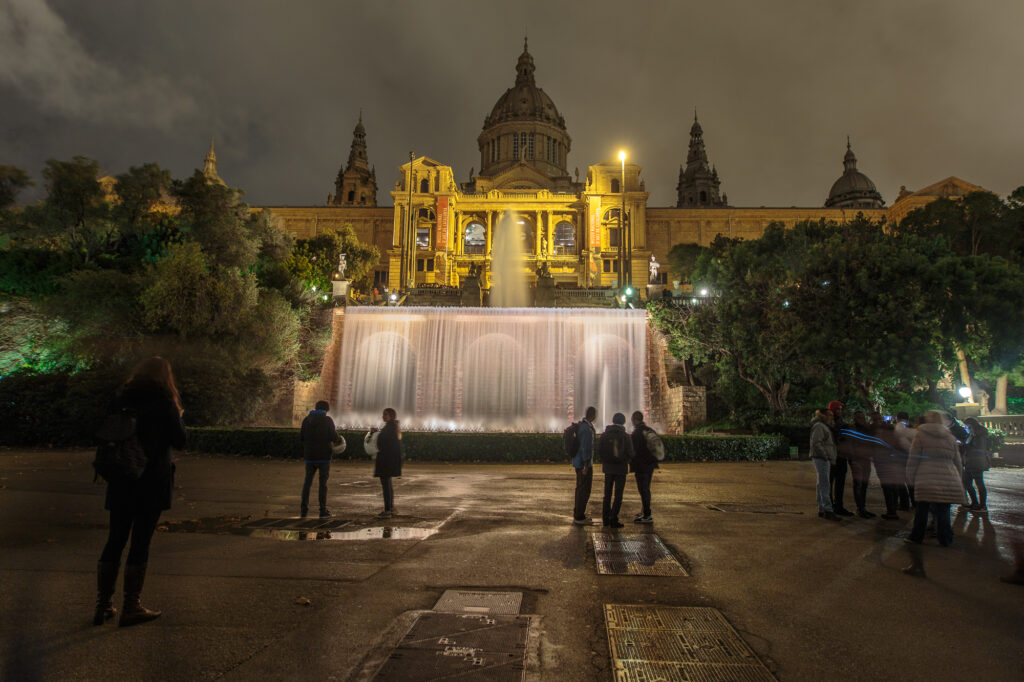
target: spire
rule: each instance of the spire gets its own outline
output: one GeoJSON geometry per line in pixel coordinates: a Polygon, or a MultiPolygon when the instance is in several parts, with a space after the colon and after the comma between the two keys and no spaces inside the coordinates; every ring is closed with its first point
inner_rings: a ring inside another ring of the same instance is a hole
{"type": "Polygon", "coordinates": [[[857,160],[855,155],[852,151],[849,134],[847,137],[847,150],[844,156],[844,172],[857,172],[857,160]]]}
{"type": "Polygon", "coordinates": [[[726,205],[720,191],[720,178],[715,167],[710,165],[703,139],[703,131],[699,121],[696,109],[694,109],[694,116],[690,131],[690,139],[685,169],[681,166],[679,181],[677,185],[677,207],[713,207],[726,205]]]}
{"type": "Polygon", "coordinates": [[[534,76],[535,67],[533,59],[528,50],[528,42],[526,37],[524,37],[524,49],[518,60],[517,67],[517,72],[516,85],[535,85],[534,76]]]}
{"type": "Polygon", "coordinates": [[[216,166],[216,156],[214,148],[214,138],[211,137],[210,147],[204,162],[203,174],[206,178],[208,183],[213,183],[225,185],[224,181],[219,177],[216,166]]]}
{"type": "Polygon", "coordinates": [[[347,164],[339,169],[335,184],[335,192],[328,202],[337,205],[355,205],[376,206],[376,195],[377,191],[375,171],[369,166],[366,141],[366,133],[362,118],[362,110],[360,109],[357,123],[354,128],[351,146],[347,164]]]}
{"type": "Polygon", "coordinates": [[[368,167],[366,141],[366,132],[362,120],[362,113],[360,109],[359,119],[353,131],[353,139],[351,145],[346,171],[357,169],[367,171],[368,167]]]}

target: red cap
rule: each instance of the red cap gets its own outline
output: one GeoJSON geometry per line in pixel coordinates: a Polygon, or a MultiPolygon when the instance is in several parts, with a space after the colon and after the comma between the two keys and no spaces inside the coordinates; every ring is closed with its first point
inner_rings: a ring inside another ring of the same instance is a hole
{"type": "Polygon", "coordinates": [[[835,412],[837,408],[842,408],[843,404],[841,401],[835,400],[828,403],[828,410],[835,412]]]}

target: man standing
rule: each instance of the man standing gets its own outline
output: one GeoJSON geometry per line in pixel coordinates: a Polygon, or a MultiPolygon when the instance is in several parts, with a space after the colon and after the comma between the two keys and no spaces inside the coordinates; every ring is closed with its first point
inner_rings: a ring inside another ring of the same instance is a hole
{"type": "Polygon", "coordinates": [[[329,475],[333,444],[340,443],[341,439],[336,430],[334,422],[327,414],[329,403],[321,400],[316,403],[315,407],[302,422],[300,435],[303,446],[305,466],[305,478],[301,495],[300,514],[303,518],[307,516],[310,490],[314,475],[319,472],[319,495],[320,519],[332,516],[326,506],[327,492],[327,482],[329,475]]]}
{"type": "Polygon", "coordinates": [[[647,432],[653,432],[653,430],[643,422],[643,412],[635,411],[630,418],[633,428],[631,435],[632,446],[634,451],[634,457],[630,464],[630,470],[634,473],[638,491],[642,504],[642,511],[636,515],[633,522],[643,524],[653,524],[651,505],[651,495],[650,488],[654,470],[659,468],[658,461],[647,445],[647,432]]]}
{"type": "Polygon", "coordinates": [[[618,516],[622,502],[622,497],[629,464],[634,455],[632,442],[624,427],[626,417],[621,413],[616,413],[613,417],[613,423],[605,428],[599,443],[599,450],[605,481],[602,511],[603,526],[622,529],[623,524],[619,522],[618,516]]]}
{"type": "Polygon", "coordinates": [[[843,497],[852,444],[848,438],[840,433],[849,426],[843,420],[843,405],[841,401],[836,400],[828,403],[828,410],[834,414],[834,422],[832,426],[833,438],[837,448],[837,462],[830,470],[831,501],[833,509],[833,513],[839,516],[850,516],[854,514],[843,506],[843,497]]]}
{"type": "Polygon", "coordinates": [[[572,461],[576,474],[576,480],[574,514],[574,525],[593,525],[593,520],[586,515],[587,507],[592,488],[593,466],[592,462],[595,433],[593,423],[596,418],[596,408],[592,406],[586,408],[585,419],[579,423],[577,432],[578,446],[572,461]]]}

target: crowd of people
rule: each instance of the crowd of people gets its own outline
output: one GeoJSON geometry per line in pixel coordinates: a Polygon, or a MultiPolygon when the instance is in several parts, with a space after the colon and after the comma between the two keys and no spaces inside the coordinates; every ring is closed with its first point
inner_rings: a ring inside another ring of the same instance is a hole
{"type": "MultiPolygon", "coordinates": [[[[898,511],[913,511],[913,526],[907,541],[916,544],[924,542],[930,518],[934,520],[936,537],[941,546],[948,547],[954,542],[949,509],[958,504],[959,509],[983,515],[988,513],[984,472],[990,468],[991,458],[988,432],[978,420],[969,417],[962,424],[953,416],[934,409],[913,421],[906,412],[899,413],[893,423],[876,411],[868,417],[863,411],[854,411],[851,423],[845,422],[843,402],[833,401],[824,409],[817,410],[811,423],[810,456],[817,473],[816,495],[819,517],[833,522],[854,514],[867,520],[877,515],[867,508],[867,491],[872,468],[881,484],[885,506],[881,519],[899,521],[898,511]],[[852,492],[856,513],[844,506],[847,471],[852,474],[852,492]]],[[[905,572],[916,574],[913,566],[905,572]]]]}
{"type": "MultiPolygon", "coordinates": [[[[929,516],[934,518],[938,543],[948,547],[953,541],[949,507],[954,504],[979,514],[987,514],[987,493],[983,475],[990,465],[988,433],[977,420],[967,419],[963,426],[940,411],[931,411],[913,423],[904,412],[892,424],[877,413],[854,412],[852,424],[844,421],[843,404],[835,400],[813,418],[809,451],[817,472],[818,516],[833,521],[855,514],[843,505],[847,472],[851,470],[853,498],[859,517],[872,518],[876,515],[867,509],[866,495],[872,467],[881,483],[886,507],[883,519],[898,520],[898,511],[914,511],[913,528],[907,541],[916,545],[924,541],[929,516]]],[[[123,581],[124,600],[118,625],[132,625],[156,619],[161,612],[142,607],[140,597],[146,574],[151,540],[162,512],[171,507],[175,469],[170,450],[185,448],[184,410],[169,362],[152,356],[135,367],[113,401],[108,419],[131,428],[98,448],[94,467],[108,481],[104,507],[110,512],[109,534],[98,563],[94,624],[101,625],[118,617],[112,601],[125,547],[129,546],[123,581]]],[[[652,524],[651,480],[664,454],[663,444],[638,410],[631,415],[632,431],[625,430],[626,415],[617,412],[598,438],[594,423],[598,410],[588,406],[584,419],[565,430],[565,446],[576,473],[573,524],[583,526],[596,523],[587,514],[596,459],[605,475],[602,508],[602,526],[614,529],[625,527],[619,519],[627,475],[634,474],[641,507],[633,522],[652,524]]],[[[307,517],[313,477],[319,476],[319,518],[332,516],[326,505],[331,459],[341,439],[329,414],[329,403],[320,400],[303,421],[301,432],[305,470],[299,514],[307,517]]],[[[384,509],[376,517],[387,520],[395,514],[393,478],[402,475],[401,429],[394,408],[382,411],[383,427],[368,434],[374,450],[374,476],[380,479],[384,509]]],[[[1003,580],[1024,584],[1024,544],[1015,545],[1015,572],[1003,580]]],[[[923,575],[916,563],[904,571],[923,575]]]]}

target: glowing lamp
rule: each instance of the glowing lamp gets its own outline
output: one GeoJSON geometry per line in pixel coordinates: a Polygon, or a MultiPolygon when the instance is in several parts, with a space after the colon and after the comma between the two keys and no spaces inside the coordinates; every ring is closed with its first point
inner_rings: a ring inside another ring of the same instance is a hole
{"type": "Polygon", "coordinates": [[[624,162],[626,157],[626,155],[625,151],[620,150],[618,156],[620,162],[624,162]]]}
{"type": "Polygon", "coordinates": [[[971,396],[972,392],[970,387],[966,386],[962,386],[959,390],[959,394],[962,398],[967,399],[971,396]]]}
{"type": "Polygon", "coordinates": [[[700,290],[700,295],[703,296],[707,296],[708,294],[708,290],[705,288],[704,288],[700,290]]]}

